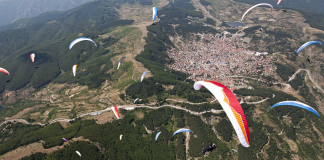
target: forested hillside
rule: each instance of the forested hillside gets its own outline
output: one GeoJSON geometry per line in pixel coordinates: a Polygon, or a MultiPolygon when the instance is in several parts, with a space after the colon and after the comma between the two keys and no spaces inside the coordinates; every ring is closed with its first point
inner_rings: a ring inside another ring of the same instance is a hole
{"type": "MultiPolygon", "coordinates": [[[[279,159],[291,160],[295,157],[303,159],[320,159],[324,158],[323,148],[324,120],[319,99],[324,96],[308,78],[305,71],[300,73],[292,80],[287,82],[301,65],[295,64],[295,60],[299,62],[302,55],[283,56],[296,50],[290,44],[284,43],[289,39],[300,39],[299,35],[290,34],[279,29],[267,30],[267,34],[280,43],[268,48],[269,54],[261,56],[266,60],[266,56],[274,56],[272,63],[275,67],[272,76],[243,74],[235,78],[241,79],[245,86],[232,90],[240,103],[248,124],[250,147],[243,147],[228,116],[223,107],[233,110],[232,102],[227,99],[223,89],[224,100],[229,106],[221,105],[211,92],[204,87],[199,91],[192,88],[195,82],[189,78],[189,74],[168,68],[167,65],[176,62],[167,53],[171,50],[179,51],[178,44],[174,43],[177,38],[186,43],[204,37],[194,36],[193,33],[207,33],[211,35],[222,35],[217,33],[228,31],[234,34],[240,30],[247,36],[256,37],[256,31],[265,24],[257,24],[249,28],[231,28],[227,26],[219,26],[219,21],[205,12],[206,6],[215,4],[210,0],[199,0],[194,3],[190,0],[171,0],[158,10],[158,19],[153,26],[151,21],[143,24],[130,19],[121,20],[121,8],[132,10],[141,7],[151,8],[157,0],[97,0],[68,11],[46,13],[34,18],[19,21],[23,27],[19,28],[18,22],[1,28],[0,36],[1,58],[0,67],[4,67],[10,72],[10,76],[0,73],[0,92],[8,93],[2,99],[7,99],[10,95],[6,90],[15,90],[33,87],[37,90],[11,104],[5,103],[0,111],[2,121],[9,119],[13,120],[0,126],[0,155],[16,154],[20,150],[27,152],[22,160],[61,159],[81,159],[75,151],[80,151],[82,159],[116,159],[120,160],[137,159],[185,160],[190,159],[215,160],[220,159],[230,160],[279,159]],[[319,117],[302,108],[290,106],[279,106],[270,110],[271,106],[279,102],[288,100],[301,102],[311,106],[318,111],[319,117]],[[81,36],[93,39],[99,47],[95,47],[93,43],[81,42],[69,49],[70,42],[81,36]],[[189,128],[193,133],[172,134],[180,128],[189,128]],[[212,143],[216,143],[216,148],[204,154],[202,151],[212,143]],[[126,56],[119,70],[115,68],[121,56],[126,56]],[[71,69],[74,64],[78,65],[77,76],[73,77],[71,69]],[[120,117],[111,111],[110,106],[118,106],[120,117]],[[150,71],[142,82],[139,78],[144,70],[150,71]],[[26,120],[34,125],[18,123],[16,118],[26,120]],[[35,63],[31,62],[29,56],[32,52],[36,54],[35,63]],[[155,137],[158,132],[162,132],[156,142],[155,137]],[[272,54],[284,50],[288,52],[272,54]],[[32,150],[37,144],[42,146],[32,150]],[[143,32],[142,36],[135,32],[143,32]],[[61,139],[66,138],[67,142],[61,139]]],[[[314,19],[308,19],[311,25],[320,26],[314,19]]],[[[323,38],[323,34],[314,34],[319,38],[323,38]]],[[[259,47],[257,43],[253,43],[255,50],[259,47]]],[[[251,38],[253,42],[258,40],[251,38]]]]}
{"type": "MultiPolygon", "coordinates": [[[[69,159],[74,159],[79,156],[74,151],[79,151],[84,159],[90,159],[94,158],[99,159],[161,159],[161,160],[178,158],[182,160],[185,159],[185,150],[183,145],[183,141],[186,137],[182,133],[172,136],[174,131],[181,127],[189,127],[197,138],[191,137],[190,144],[190,156],[201,156],[203,149],[209,145],[210,141],[216,143],[218,147],[217,154],[225,158],[229,158],[235,155],[228,155],[229,150],[224,143],[219,140],[208,125],[204,124],[200,117],[194,116],[186,112],[168,108],[163,108],[145,113],[144,119],[139,119],[135,114],[142,111],[122,111],[124,118],[120,120],[122,125],[118,126],[118,121],[109,122],[101,125],[95,123],[95,121],[83,120],[78,120],[72,123],[69,127],[64,129],[58,122],[44,127],[19,124],[8,124],[1,127],[0,139],[9,139],[1,142],[0,153],[3,154],[15,148],[43,140],[43,144],[44,148],[50,148],[63,145],[62,137],[70,140],[74,137],[78,137],[82,136],[84,139],[88,139],[92,142],[99,142],[99,147],[87,142],[81,141],[64,143],[66,146],[62,149],[54,152],[48,155],[37,153],[29,157],[25,157],[24,160],[44,157],[58,159],[62,158],[69,159]],[[162,132],[157,142],[153,139],[158,131],[162,132]],[[153,132],[147,134],[145,127],[153,132]],[[120,133],[124,135],[122,140],[119,140],[120,133]],[[12,134],[8,134],[11,130],[12,134]]],[[[223,136],[231,136],[231,132],[229,133],[224,131],[223,136]]]]}
{"type": "MultiPolygon", "coordinates": [[[[10,83],[3,83],[0,87],[2,92],[4,89],[15,90],[20,88],[31,82],[33,87],[37,88],[51,81],[63,71],[70,71],[73,64],[79,64],[81,60],[85,60],[94,69],[106,62],[105,59],[89,61],[86,59],[98,57],[109,52],[103,49],[103,47],[107,48],[109,46],[100,46],[97,48],[88,44],[81,49],[68,50],[68,46],[78,35],[73,33],[79,33],[84,31],[82,35],[93,39],[97,42],[101,40],[98,36],[101,33],[108,32],[110,27],[131,24],[133,20],[118,20],[118,15],[113,7],[114,1],[98,1],[85,4],[68,12],[60,13],[55,16],[43,17],[41,16],[31,19],[30,23],[35,24],[25,28],[0,32],[0,45],[2,49],[0,55],[2,58],[0,65],[7,69],[11,73],[10,77],[0,75],[0,81],[4,82],[10,79],[10,83]],[[33,64],[28,60],[31,53],[35,53],[38,60],[33,64]],[[89,52],[94,53],[85,55],[79,53],[84,53],[89,52]],[[35,65],[40,68],[35,69],[35,65]]],[[[111,39],[109,43],[106,39],[108,45],[112,45],[117,40],[111,39]]],[[[94,70],[89,69],[86,75],[94,70]]],[[[83,79],[80,84],[85,84],[83,79]]],[[[122,2],[118,1],[117,6],[122,2]]],[[[63,82],[61,79],[56,81],[63,82]]]]}

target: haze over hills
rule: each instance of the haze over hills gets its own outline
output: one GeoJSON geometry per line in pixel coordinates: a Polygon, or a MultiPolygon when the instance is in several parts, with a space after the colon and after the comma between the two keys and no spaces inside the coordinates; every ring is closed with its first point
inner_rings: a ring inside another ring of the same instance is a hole
{"type": "Polygon", "coordinates": [[[7,0],[1,0],[0,3],[0,9],[2,13],[1,12],[0,19],[0,26],[9,24],[19,19],[33,17],[45,12],[56,11],[63,11],[68,10],[85,3],[92,1],[90,0],[7,0]]]}
{"type": "Polygon", "coordinates": [[[224,159],[228,160],[275,159],[323,159],[324,139],[324,90],[324,67],[323,46],[313,44],[296,55],[296,49],[305,42],[313,40],[324,41],[324,30],[322,23],[322,14],[313,14],[291,10],[284,12],[277,9],[271,10],[266,7],[257,7],[246,15],[243,26],[230,26],[231,22],[238,22],[242,15],[251,5],[228,0],[100,0],[87,3],[67,11],[44,13],[34,18],[24,19],[0,28],[0,66],[9,70],[10,76],[0,73],[0,103],[2,107],[0,111],[0,158],[29,160],[42,159],[80,159],[75,151],[79,151],[84,159],[198,159],[207,160],[224,159]],[[246,117],[250,134],[250,147],[243,147],[229,119],[219,102],[210,91],[204,88],[198,91],[192,87],[197,80],[210,80],[220,82],[232,90],[240,103],[246,117]],[[278,102],[287,100],[298,101],[309,105],[319,112],[320,117],[298,107],[284,106],[270,110],[271,106],[278,102]],[[87,37],[93,39],[98,47],[89,42],[80,42],[70,49],[69,44],[77,37],[87,37]],[[157,21],[152,26],[152,10],[153,4],[158,7],[157,21]],[[117,106],[121,117],[118,121],[111,110],[110,106],[117,106]],[[192,132],[171,135],[179,128],[189,128],[192,132]],[[203,155],[202,151],[212,143],[216,143],[216,148],[203,155]],[[79,65],[74,78],[71,69],[74,64],[79,65]],[[31,62],[29,56],[32,52],[36,54],[35,63],[31,62]],[[150,71],[141,83],[141,74],[146,71],[150,71]],[[124,56],[125,58],[117,71],[118,60],[124,56]],[[156,142],[155,135],[160,131],[162,132],[156,142]],[[123,139],[118,138],[123,133],[123,139]]]}

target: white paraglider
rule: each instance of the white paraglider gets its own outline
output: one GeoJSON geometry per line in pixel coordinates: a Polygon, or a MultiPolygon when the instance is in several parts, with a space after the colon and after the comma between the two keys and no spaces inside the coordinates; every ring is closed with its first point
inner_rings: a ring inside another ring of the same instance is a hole
{"type": "Polygon", "coordinates": [[[241,19],[242,22],[243,20],[243,19],[248,12],[256,7],[263,5],[265,5],[270,6],[273,10],[273,6],[271,4],[265,3],[261,3],[256,5],[255,5],[250,8],[246,10],[241,19]]]}
{"type": "Polygon", "coordinates": [[[141,78],[141,82],[142,82],[146,74],[147,73],[151,71],[146,71],[142,74],[141,78]]]}
{"type": "Polygon", "coordinates": [[[70,47],[69,45],[69,49],[70,49],[76,44],[79,42],[86,40],[95,43],[93,44],[97,47],[96,43],[91,39],[85,37],[82,37],[78,38],[71,42],[70,47]]]}
{"type": "Polygon", "coordinates": [[[76,151],[76,152],[81,158],[81,155],[79,151],[76,151]]]}
{"type": "Polygon", "coordinates": [[[72,68],[72,71],[75,78],[76,75],[77,65],[74,65],[72,68]]]}
{"type": "Polygon", "coordinates": [[[155,21],[157,14],[157,7],[153,7],[153,21],[155,21]]]}

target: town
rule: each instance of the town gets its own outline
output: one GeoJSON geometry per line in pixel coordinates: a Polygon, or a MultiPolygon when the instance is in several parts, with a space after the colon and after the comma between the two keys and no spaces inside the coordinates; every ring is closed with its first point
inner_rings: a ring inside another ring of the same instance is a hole
{"type": "Polygon", "coordinates": [[[266,52],[261,53],[256,51],[256,53],[245,48],[239,36],[230,34],[229,32],[223,32],[222,34],[218,33],[215,36],[211,34],[196,34],[195,36],[199,38],[186,44],[184,43],[178,45],[179,51],[171,50],[168,53],[170,57],[176,62],[168,66],[170,69],[185,72],[191,75],[189,78],[195,81],[206,80],[210,80],[219,82],[232,89],[246,87],[242,80],[238,80],[235,76],[272,75],[275,73],[275,67],[271,62],[273,61],[273,57],[266,52]]]}

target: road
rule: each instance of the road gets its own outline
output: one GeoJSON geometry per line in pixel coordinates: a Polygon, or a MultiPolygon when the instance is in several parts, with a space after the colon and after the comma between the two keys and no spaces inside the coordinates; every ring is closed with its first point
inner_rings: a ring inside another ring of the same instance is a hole
{"type": "Polygon", "coordinates": [[[302,70],[307,72],[308,76],[312,82],[314,84],[315,84],[316,87],[320,90],[321,90],[321,91],[324,95],[324,92],[321,87],[316,84],[312,78],[310,74],[310,71],[306,69],[298,69],[293,75],[293,76],[289,78],[288,82],[294,79],[296,75],[297,74],[302,70]]]}
{"type": "Polygon", "coordinates": [[[180,101],[173,99],[165,99],[167,102],[169,100],[182,103],[186,103],[194,105],[197,105],[207,103],[211,103],[216,101],[218,100],[214,97],[213,96],[214,100],[213,101],[207,102],[196,103],[192,103],[187,101],[180,101]]]}
{"type": "MultiPolygon", "coordinates": [[[[215,113],[219,113],[223,111],[224,110],[215,110],[213,109],[209,111],[198,112],[192,111],[189,110],[181,107],[170,105],[163,105],[158,107],[144,106],[138,106],[133,105],[129,106],[128,105],[126,106],[120,106],[116,108],[119,108],[127,110],[132,110],[136,108],[143,108],[158,109],[166,106],[181,110],[183,110],[191,114],[196,115],[200,115],[209,112],[215,113]]],[[[21,122],[25,124],[30,124],[34,125],[35,124],[41,125],[43,126],[47,124],[36,123],[28,123],[26,120],[22,119],[10,119],[12,120],[7,120],[0,124],[0,126],[6,123],[11,122],[18,121],[16,122],[21,122]]],[[[109,111],[112,109],[110,108],[106,108],[105,110],[101,110],[87,113],[81,115],[77,117],[78,119],[79,118],[97,113],[100,114],[104,112],[109,111]]],[[[57,118],[57,119],[52,120],[47,123],[48,124],[51,124],[59,121],[63,121],[67,122],[74,121],[77,118],[72,119],[57,118]]]]}
{"type": "Polygon", "coordinates": [[[44,126],[46,124],[36,123],[28,123],[26,120],[22,119],[13,119],[5,121],[4,122],[0,124],[0,126],[6,123],[11,122],[20,122],[26,124],[30,124],[34,125],[35,124],[44,126]]]}
{"type": "MultiPolygon", "coordinates": [[[[264,99],[256,102],[245,102],[244,103],[243,98],[241,98],[240,104],[246,103],[247,104],[258,104],[263,102],[269,99],[269,98],[264,99]]],[[[274,99],[274,94],[273,97],[274,99]]]]}
{"type": "MultiPolygon", "coordinates": [[[[270,98],[268,98],[255,102],[244,102],[242,97],[240,103],[240,104],[244,103],[248,104],[257,104],[262,103],[267,100],[270,98]]],[[[275,98],[275,96],[276,95],[272,94],[272,98],[275,98]]]]}

